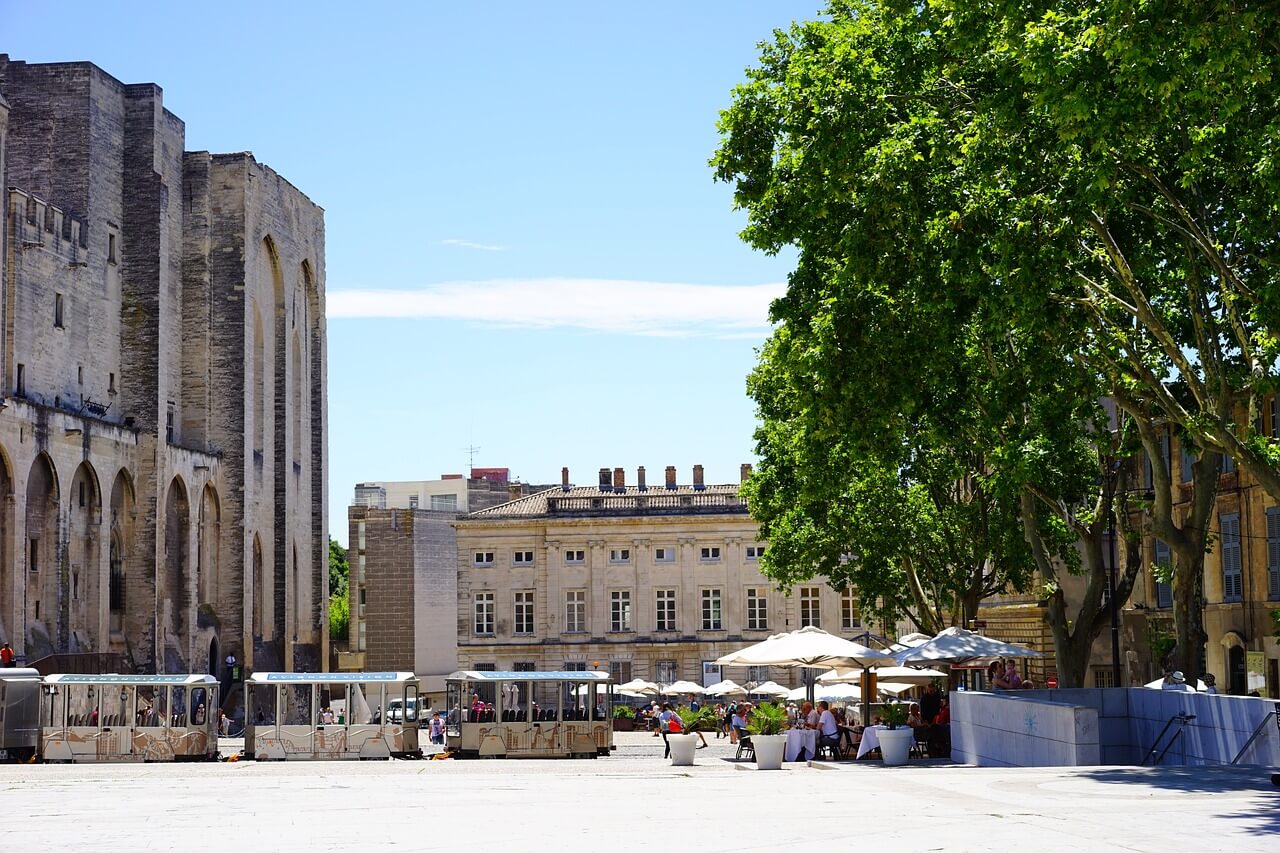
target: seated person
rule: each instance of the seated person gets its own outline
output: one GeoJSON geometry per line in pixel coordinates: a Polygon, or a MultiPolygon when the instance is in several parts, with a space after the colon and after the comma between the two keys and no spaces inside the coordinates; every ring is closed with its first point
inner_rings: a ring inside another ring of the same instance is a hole
{"type": "Polygon", "coordinates": [[[839,748],[840,738],[840,730],[835,716],[831,710],[828,702],[822,701],[818,704],[819,714],[819,722],[818,726],[819,738],[819,746],[829,745],[839,748]]]}
{"type": "Polygon", "coordinates": [[[949,706],[949,700],[944,696],[941,701],[940,709],[938,714],[932,723],[936,726],[949,726],[950,719],[949,706]]]}
{"type": "Polygon", "coordinates": [[[906,724],[913,729],[928,725],[924,721],[921,714],[920,706],[916,703],[912,703],[909,708],[906,724]]]}

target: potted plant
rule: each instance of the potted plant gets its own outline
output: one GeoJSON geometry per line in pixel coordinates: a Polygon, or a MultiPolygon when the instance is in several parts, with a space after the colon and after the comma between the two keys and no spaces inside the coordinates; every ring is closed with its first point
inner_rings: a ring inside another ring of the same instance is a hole
{"type": "Polygon", "coordinates": [[[888,728],[878,730],[877,736],[884,764],[891,766],[903,765],[907,762],[914,733],[911,728],[905,726],[907,715],[907,706],[902,703],[890,703],[882,707],[881,716],[888,728]]]}
{"type": "Polygon", "coordinates": [[[680,707],[676,712],[681,728],[681,732],[668,734],[667,738],[670,748],[672,764],[676,766],[690,766],[694,764],[694,754],[699,738],[697,733],[712,730],[716,722],[714,711],[710,708],[703,707],[695,711],[687,707],[680,707]]]}
{"type": "Polygon", "coordinates": [[[771,703],[761,703],[752,709],[747,720],[747,730],[750,735],[758,770],[779,770],[782,766],[786,741],[787,713],[785,707],[771,703]]]}
{"type": "Polygon", "coordinates": [[[634,710],[628,706],[623,704],[619,704],[614,706],[613,715],[613,731],[629,732],[634,730],[635,720],[636,715],[634,710]]]}

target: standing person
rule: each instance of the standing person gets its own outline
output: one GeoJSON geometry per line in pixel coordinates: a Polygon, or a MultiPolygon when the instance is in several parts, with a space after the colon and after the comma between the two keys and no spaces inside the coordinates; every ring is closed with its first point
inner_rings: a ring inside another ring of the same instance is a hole
{"type": "Polygon", "coordinates": [[[15,654],[9,642],[5,642],[0,647],[0,667],[10,668],[15,666],[15,654]]]}
{"type": "Polygon", "coordinates": [[[438,711],[434,711],[429,723],[430,742],[434,745],[442,745],[444,742],[444,725],[442,720],[438,711]]]}
{"type": "Polygon", "coordinates": [[[658,716],[658,728],[664,741],[664,758],[670,757],[670,749],[668,735],[671,730],[673,719],[676,719],[676,731],[680,731],[678,720],[669,703],[664,703],[661,712],[658,716]]]}
{"type": "Polygon", "coordinates": [[[931,724],[939,712],[941,705],[941,695],[938,689],[936,682],[930,682],[927,686],[923,695],[920,701],[921,715],[925,722],[931,724]]]}

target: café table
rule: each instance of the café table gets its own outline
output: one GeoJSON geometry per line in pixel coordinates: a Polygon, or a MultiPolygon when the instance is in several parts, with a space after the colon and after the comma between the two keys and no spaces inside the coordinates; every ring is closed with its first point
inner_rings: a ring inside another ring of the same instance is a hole
{"type": "Polygon", "coordinates": [[[885,730],[889,727],[881,725],[882,726],[869,726],[864,729],[861,742],[858,749],[857,758],[861,758],[871,750],[879,748],[878,731],[885,730]]]}
{"type": "Polygon", "coordinates": [[[798,761],[802,749],[806,759],[814,759],[817,743],[817,731],[810,729],[789,729],[787,735],[784,756],[785,761],[798,761]]]}

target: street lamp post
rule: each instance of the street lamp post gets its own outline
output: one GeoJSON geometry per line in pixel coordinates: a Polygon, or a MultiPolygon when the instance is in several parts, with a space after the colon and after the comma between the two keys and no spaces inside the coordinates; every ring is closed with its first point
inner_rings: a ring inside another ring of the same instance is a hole
{"type": "Polygon", "coordinates": [[[1116,536],[1115,509],[1113,505],[1109,523],[1110,557],[1108,580],[1111,629],[1111,640],[1113,687],[1121,687],[1120,680],[1119,618],[1119,610],[1116,592],[1116,565],[1117,559],[1115,538],[1116,536]]]}

